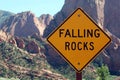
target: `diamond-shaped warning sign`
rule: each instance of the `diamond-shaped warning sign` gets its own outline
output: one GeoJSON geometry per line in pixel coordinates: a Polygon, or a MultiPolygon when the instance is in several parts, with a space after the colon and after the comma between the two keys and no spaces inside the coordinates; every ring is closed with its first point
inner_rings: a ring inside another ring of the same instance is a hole
{"type": "Polygon", "coordinates": [[[84,67],[93,60],[108,44],[111,40],[109,36],[91,19],[83,10],[79,8],[69,17],[58,27],[57,28],[53,33],[51,33],[47,39],[47,40],[50,44],[50,45],[54,47],[61,56],[70,64],[71,64],[74,69],[78,72],[82,71],[84,67]]]}

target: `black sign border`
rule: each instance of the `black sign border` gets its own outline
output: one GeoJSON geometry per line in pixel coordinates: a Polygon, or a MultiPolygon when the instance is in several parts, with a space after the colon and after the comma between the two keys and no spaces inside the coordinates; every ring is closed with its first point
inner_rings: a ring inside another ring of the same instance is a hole
{"type": "Polygon", "coordinates": [[[62,24],[61,24],[57,27],[56,28],[56,29],[52,31],[53,32],[49,34],[47,38],[48,43],[56,50],[61,57],[63,57],[64,60],[73,67],[74,70],[79,73],[82,72],[82,71],[89,63],[93,61],[104,48],[108,46],[107,45],[111,42],[111,38],[97,25],[91,17],[90,19],[90,16],[80,8],[77,8],[71,15],[62,22],[62,24]],[[103,48],[99,51],[98,52],[92,59],[91,57],[91,60],[87,63],[86,64],[84,67],[79,70],[75,67],[74,68],[74,64],[73,66],[72,63],[67,59],[66,59],[62,53],[49,41],[49,39],[54,33],[55,32],[69,19],[77,10],[81,10],[86,16],[87,17],[101,30],[109,39],[109,42],[107,43],[106,44],[103,48]]]}

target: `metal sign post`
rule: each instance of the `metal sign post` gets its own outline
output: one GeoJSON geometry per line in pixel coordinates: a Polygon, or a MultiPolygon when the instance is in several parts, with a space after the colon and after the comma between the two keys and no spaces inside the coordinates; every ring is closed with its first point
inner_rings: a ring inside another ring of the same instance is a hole
{"type": "Polygon", "coordinates": [[[78,73],[77,71],[76,73],[76,80],[82,80],[82,72],[78,73]]]}

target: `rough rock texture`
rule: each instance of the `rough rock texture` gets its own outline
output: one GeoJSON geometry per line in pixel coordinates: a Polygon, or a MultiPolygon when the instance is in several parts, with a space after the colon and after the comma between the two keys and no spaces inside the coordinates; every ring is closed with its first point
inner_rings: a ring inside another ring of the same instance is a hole
{"type": "Polygon", "coordinates": [[[108,55],[103,57],[105,58],[103,58],[105,63],[108,64],[109,68],[113,75],[114,74],[120,75],[120,41],[119,37],[120,39],[120,33],[119,35],[120,29],[120,3],[119,5],[120,1],[120,0],[115,0],[117,1],[111,0],[105,0],[104,13],[104,27],[108,29],[109,30],[109,34],[111,33],[112,42],[110,46],[106,49],[106,55],[108,55]],[[107,58],[107,62],[106,60],[107,58]]]}
{"type": "MultiPolygon", "coordinates": [[[[47,37],[49,34],[50,33],[66,19],[73,11],[79,7],[80,7],[97,23],[102,29],[106,31],[107,34],[109,34],[112,40],[112,42],[109,47],[104,50],[103,55],[103,59],[104,63],[106,63],[108,65],[111,72],[114,73],[120,74],[120,62],[119,64],[120,56],[120,38],[119,40],[120,34],[119,35],[120,29],[120,27],[119,29],[120,23],[120,0],[115,1],[113,0],[65,0],[65,3],[61,11],[57,13],[54,17],[54,18],[50,23],[50,25],[46,28],[44,33],[44,37],[47,37]]],[[[47,50],[49,54],[53,54],[53,52],[52,51],[48,49],[49,50],[47,50]]],[[[53,56],[51,56],[54,60],[55,56],[59,56],[56,54],[53,56]]]]}
{"type": "Polygon", "coordinates": [[[38,18],[41,24],[43,31],[42,29],[43,32],[41,32],[43,36],[44,31],[44,29],[48,26],[50,22],[53,18],[54,17],[48,14],[44,14],[42,15],[38,18]]]}
{"type": "Polygon", "coordinates": [[[6,11],[0,10],[0,26],[1,28],[1,24],[8,18],[13,15],[15,15],[13,13],[6,11]]]}
{"type": "Polygon", "coordinates": [[[116,36],[120,38],[120,32],[119,34],[120,31],[120,27],[119,29],[120,25],[120,3],[119,5],[120,1],[120,0],[115,0],[117,1],[111,0],[112,1],[106,0],[104,1],[106,2],[104,11],[105,17],[104,26],[112,33],[116,36]]]}
{"type": "Polygon", "coordinates": [[[39,41],[43,41],[42,40],[40,35],[36,33],[36,34],[31,35],[31,38],[34,38],[39,41]]]}
{"type": "Polygon", "coordinates": [[[120,47],[119,45],[116,49],[116,45],[113,43],[106,49],[105,56],[103,56],[103,59],[104,63],[108,64],[108,66],[110,70],[111,73],[113,74],[120,75],[120,70],[119,72],[120,68],[120,60],[119,62],[120,58],[120,47]]]}
{"type": "Polygon", "coordinates": [[[66,65],[66,63],[63,58],[61,58],[58,54],[57,52],[56,54],[56,52],[53,48],[52,49],[50,45],[46,44],[45,46],[46,50],[45,55],[48,62],[52,65],[54,66],[52,67],[57,67],[62,65],[66,65]]]}
{"type": "Polygon", "coordinates": [[[111,44],[103,51],[103,56],[102,54],[103,61],[106,65],[107,64],[112,75],[113,74],[120,75],[120,61],[119,63],[120,57],[120,39],[114,35],[112,34],[108,31],[107,32],[110,36],[112,40],[111,44]]]}
{"type": "Polygon", "coordinates": [[[15,38],[17,44],[17,48],[18,47],[22,49],[26,48],[25,47],[25,43],[23,39],[16,37],[15,38]]]}
{"type": "Polygon", "coordinates": [[[119,34],[120,30],[120,0],[115,0],[117,1],[111,0],[105,0],[105,5],[104,12],[105,18],[104,25],[111,33],[120,38],[120,32],[119,34]]]}
{"type": "Polygon", "coordinates": [[[4,31],[0,30],[0,39],[1,41],[5,41],[8,42],[10,38],[11,38],[13,37],[4,31]]]}
{"type": "Polygon", "coordinates": [[[17,45],[16,42],[16,41],[13,36],[11,39],[10,38],[8,42],[11,44],[16,45],[17,45]]]}
{"type": "Polygon", "coordinates": [[[36,18],[34,14],[29,11],[28,12],[24,12],[20,13],[17,14],[12,16],[8,19],[1,25],[3,30],[10,33],[10,34],[14,36],[14,35],[17,36],[22,37],[26,37],[33,34],[38,33],[39,35],[43,33],[39,33],[42,32],[42,28],[39,22],[38,18],[36,18]]]}
{"type": "Polygon", "coordinates": [[[53,18],[54,17],[49,14],[43,14],[38,18],[40,22],[41,23],[45,25],[45,26],[49,25],[50,22],[53,18]]]}
{"type": "Polygon", "coordinates": [[[40,53],[40,49],[38,45],[36,45],[38,44],[33,41],[31,41],[27,43],[29,44],[26,45],[26,50],[31,53],[40,53]]]}
{"type": "MultiPolygon", "coordinates": [[[[12,36],[9,34],[1,30],[0,31],[0,43],[4,41],[5,42],[12,44],[21,49],[25,49],[27,52],[32,53],[44,53],[45,52],[44,48],[39,47],[37,42],[34,41],[27,38],[18,37],[16,36],[12,36]]],[[[41,42],[42,44],[42,38],[41,40],[40,36],[36,35],[36,36],[31,37],[41,42]]]]}

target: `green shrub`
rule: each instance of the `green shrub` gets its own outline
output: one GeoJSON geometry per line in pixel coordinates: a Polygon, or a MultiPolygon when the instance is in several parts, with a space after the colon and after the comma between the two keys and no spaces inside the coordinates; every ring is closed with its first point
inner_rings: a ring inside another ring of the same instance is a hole
{"type": "Polygon", "coordinates": [[[75,70],[72,69],[71,66],[67,65],[65,66],[60,66],[56,68],[53,69],[57,70],[55,71],[61,74],[65,77],[71,80],[75,80],[76,75],[74,74],[76,74],[75,70]]]}
{"type": "Polygon", "coordinates": [[[101,80],[108,80],[108,76],[110,75],[108,67],[104,65],[103,65],[97,69],[97,72],[100,78],[98,79],[101,80]]]}

